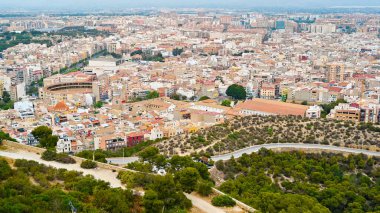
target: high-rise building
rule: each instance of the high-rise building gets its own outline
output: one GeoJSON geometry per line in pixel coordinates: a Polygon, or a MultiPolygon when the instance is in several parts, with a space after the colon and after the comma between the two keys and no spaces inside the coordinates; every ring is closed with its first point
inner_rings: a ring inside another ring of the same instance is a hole
{"type": "Polygon", "coordinates": [[[330,82],[334,81],[335,82],[341,82],[345,80],[345,68],[344,64],[340,63],[331,63],[327,65],[327,80],[330,82]]]}

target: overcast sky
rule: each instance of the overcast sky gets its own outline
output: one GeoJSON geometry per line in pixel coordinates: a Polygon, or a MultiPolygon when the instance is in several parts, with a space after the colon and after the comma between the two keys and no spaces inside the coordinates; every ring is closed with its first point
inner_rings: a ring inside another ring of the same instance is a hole
{"type": "Polygon", "coordinates": [[[144,8],[155,7],[203,7],[226,8],[230,7],[237,8],[269,7],[320,7],[343,6],[380,6],[380,0],[0,0],[0,8],[28,8],[51,9],[55,8],[74,9],[82,10],[95,8],[112,9],[116,8],[120,9],[134,7],[144,8]]]}

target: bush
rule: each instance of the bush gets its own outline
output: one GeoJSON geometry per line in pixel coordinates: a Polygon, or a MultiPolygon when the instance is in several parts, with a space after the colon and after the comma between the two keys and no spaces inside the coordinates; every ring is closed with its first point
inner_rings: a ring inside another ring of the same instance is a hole
{"type": "Polygon", "coordinates": [[[97,167],[97,163],[93,161],[90,160],[86,160],[82,162],[80,166],[82,167],[80,168],[88,169],[92,169],[97,167]]]}
{"type": "Polygon", "coordinates": [[[56,160],[57,154],[55,151],[49,150],[45,150],[47,151],[43,152],[41,158],[44,160],[48,161],[52,161],[56,160]]]}
{"type": "Polygon", "coordinates": [[[199,194],[203,196],[207,196],[211,194],[212,192],[212,183],[207,181],[202,180],[200,181],[199,181],[197,185],[197,189],[196,189],[199,194]]]}
{"type": "Polygon", "coordinates": [[[215,164],[216,167],[219,171],[223,171],[224,169],[224,162],[221,160],[217,161],[215,164]]]}
{"type": "Polygon", "coordinates": [[[12,170],[8,163],[5,159],[0,159],[0,181],[3,180],[5,180],[12,175],[12,170]]]}
{"type": "Polygon", "coordinates": [[[236,202],[230,197],[226,195],[221,195],[214,197],[212,200],[212,205],[217,206],[226,206],[231,207],[236,205],[236,202]]]}
{"type": "Polygon", "coordinates": [[[56,157],[55,161],[66,164],[73,164],[77,162],[73,159],[73,158],[68,155],[64,153],[60,153],[56,155],[56,157]]]}

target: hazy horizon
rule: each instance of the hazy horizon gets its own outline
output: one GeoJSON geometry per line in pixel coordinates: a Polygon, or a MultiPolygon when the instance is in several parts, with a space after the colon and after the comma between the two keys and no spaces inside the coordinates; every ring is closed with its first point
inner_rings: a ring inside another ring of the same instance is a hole
{"type": "Polygon", "coordinates": [[[380,6],[380,0],[323,0],[289,0],[285,2],[282,0],[268,0],[264,1],[260,0],[184,0],[181,1],[177,0],[143,0],[139,1],[125,0],[66,0],[63,1],[59,0],[0,0],[0,8],[4,9],[8,8],[19,9],[70,9],[75,10],[98,9],[107,9],[150,8],[154,7],[159,8],[207,8],[242,8],[265,7],[294,7],[313,8],[317,7],[354,6],[380,6]]]}

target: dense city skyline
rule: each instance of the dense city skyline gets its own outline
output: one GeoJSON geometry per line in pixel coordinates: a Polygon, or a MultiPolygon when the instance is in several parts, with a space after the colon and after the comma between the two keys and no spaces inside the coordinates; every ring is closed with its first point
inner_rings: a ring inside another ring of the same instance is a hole
{"type": "Polygon", "coordinates": [[[146,0],[135,2],[137,1],[125,0],[111,0],[107,1],[95,0],[74,0],[60,1],[38,0],[33,1],[17,0],[2,0],[0,4],[1,8],[47,9],[70,9],[74,10],[95,9],[122,9],[119,7],[134,8],[144,8],[157,7],[161,8],[166,7],[191,8],[197,8],[201,7],[206,8],[241,8],[264,7],[301,7],[305,8],[326,7],[376,7],[380,6],[379,2],[375,0],[365,0],[361,1],[349,0],[321,0],[317,1],[311,0],[292,0],[284,2],[279,0],[272,0],[264,1],[254,0],[250,1],[244,0],[238,0],[234,1],[228,0],[221,1],[215,0],[187,0],[183,1],[165,0],[146,0]]]}

